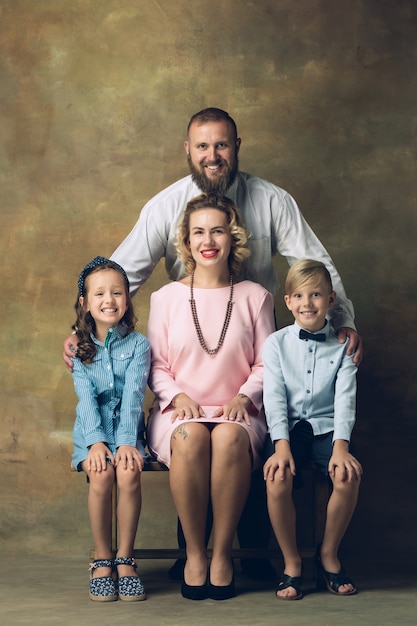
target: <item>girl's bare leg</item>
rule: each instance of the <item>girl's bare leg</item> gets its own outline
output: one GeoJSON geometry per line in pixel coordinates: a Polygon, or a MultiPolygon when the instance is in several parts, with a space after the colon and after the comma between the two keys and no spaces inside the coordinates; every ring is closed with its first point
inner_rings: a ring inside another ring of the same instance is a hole
{"type": "MultiPolygon", "coordinates": [[[[136,463],[133,470],[129,468],[124,469],[120,463],[116,470],[119,498],[118,496],[117,511],[119,535],[118,557],[132,557],[137,530],[141,509],[141,473],[136,463]]],[[[133,566],[125,565],[118,565],[118,577],[135,575],[135,570],[133,566]]]]}
{"type": "MultiPolygon", "coordinates": [[[[110,545],[112,491],[115,479],[115,473],[110,464],[105,471],[97,472],[88,471],[84,462],[82,466],[84,471],[89,476],[89,482],[88,508],[95,549],[95,559],[111,559],[112,555],[110,545]]],[[[95,570],[92,573],[93,578],[111,575],[111,568],[100,568],[95,570]]]]}

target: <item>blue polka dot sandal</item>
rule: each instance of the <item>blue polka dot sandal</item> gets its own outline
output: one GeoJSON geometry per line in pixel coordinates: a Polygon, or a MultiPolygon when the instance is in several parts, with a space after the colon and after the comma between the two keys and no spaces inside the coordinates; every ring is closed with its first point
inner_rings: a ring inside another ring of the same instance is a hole
{"type": "MultiPolygon", "coordinates": [[[[118,581],[118,591],[120,600],[135,602],[145,600],[146,598],[145,590],[143,584],[138,576],[121,576],[118,581]]],[[[119,557],[115,559],[114,563],[116,567],[120,565],[126,565],[133,566],[136,570],[136,562],[134,558],[130,557],[119,557]]]]}
{"type": "Polygon", "coordinates": [[[93,571],[99,568],[110,567],[113,571],[114,565],[114,561],[111,559],[97,559],[92,562],[89,569],[90,573],[89,596],[91,600],[101,602],[107,602],[116,601],[118,598],[116,586],[115,582],[111,576],[106,576],[93,578],[93,571]]]}

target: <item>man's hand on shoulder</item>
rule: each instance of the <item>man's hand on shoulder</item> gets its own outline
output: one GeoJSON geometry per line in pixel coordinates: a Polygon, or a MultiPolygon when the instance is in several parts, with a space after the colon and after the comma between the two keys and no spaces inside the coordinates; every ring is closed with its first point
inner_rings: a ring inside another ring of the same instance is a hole
{"type": "Polygon", "coordinates": [[[339,343],[344,343],[347,337],[349,338],[349,344],[347,352],[347,356],[348,355],[354,354],[353,360],[358,368],[363,358],[363,340],[361,336],[355,330],[348,327],[341,327],[337,332],[339,343]]]}
{"type": "Polygon", "coordinates": [[[73,333],[64,341],[63,346],[63,359],[65,363],[68,370],[72,373],[73,369],[73,362],[72,360],[75,356],[78,344],[78,340],[77,335],[73,333]]]}

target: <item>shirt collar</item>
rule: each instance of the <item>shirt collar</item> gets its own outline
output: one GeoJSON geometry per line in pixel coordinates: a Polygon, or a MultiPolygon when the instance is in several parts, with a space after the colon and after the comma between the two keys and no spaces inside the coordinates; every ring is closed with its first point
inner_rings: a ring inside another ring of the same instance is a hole
{"type": "MultiPolygon", "coordinates": [[[[330,330],[330,325],[328,321],[327,319],[325,325],[321,330],[316,331],[312,334],[317,334],[321,333],[326,335],[326,339],[328,339],[330,330]]],[[[302,327],[296,322],[294,322],[293,326],[293,330],[297,336],[298,337],[299,336],[299,332],[302,327]]]]}
{"type": "MultiPolygon", "coordinates": [[[[117,338],[123,338],[128,334],[128,330],[124,322],[120,322],[117,327],[110,328],[109,331],[111,333],[111,337],[109,339],[110,342],[114,341],[116,337],[117,338]]],[[[95,334],[91,333],[91,337],[96,344],[100,345],[104,345],[104,343],[99,341],[94,335],[95,334]]]]}

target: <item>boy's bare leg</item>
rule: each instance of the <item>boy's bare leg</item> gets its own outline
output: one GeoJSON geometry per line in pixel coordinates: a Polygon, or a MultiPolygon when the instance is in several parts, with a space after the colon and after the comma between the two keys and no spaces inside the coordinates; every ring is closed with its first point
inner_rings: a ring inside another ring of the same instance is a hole
{"type": "MultiPolygon", "coordinates": [[[[325,571],[337,574],[341,569],[341,565],[338,555],[339,546],[348,527],[355,509],[359,492],[360,480],[355,480],[351,482],[338,480],[337,476],[333,479],[333,490],[328,503],[325,530],[321,550],[321,562],[325,571]]],[[[349,584],[340,586],[338,593],[343,594],[349,593],[354,589],[353,585],[349,584]]]]}
{"type": "MultiPolygon", "coordinates": [[[[292,496],[292,485],[293,481],[292,476],[287,468],[284,481],[276,480],[266,482],[267,492],[268,511],[273,529],[284,558],[284,573],[292,577],[297,577],[301,575],[302,565],[301,558],[297,548],[296,535],[296,513],[292,496]]],[[[289,587],[277,592],[277,596],[288,597],[295,597],[298,593],[293,587],[289,587]]]]}

